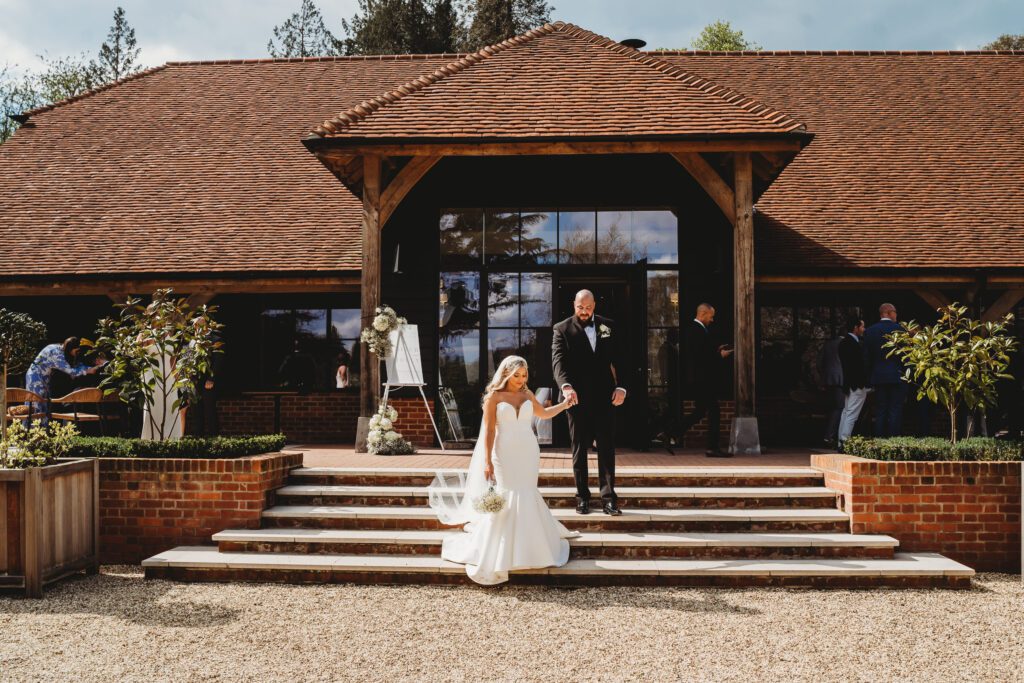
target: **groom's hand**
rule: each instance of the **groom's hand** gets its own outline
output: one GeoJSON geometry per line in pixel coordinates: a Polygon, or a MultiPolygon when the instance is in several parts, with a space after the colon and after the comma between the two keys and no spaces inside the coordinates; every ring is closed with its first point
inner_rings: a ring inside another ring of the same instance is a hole
{"type": "Polygon", "coordinates": [[[571,405],[575,405],[578,401],[578,397],[574,389],[569,385],[563,385],[561,389],[563,397],[568,400],[571,401],[571,405]]]}
{"type": "Polygon", "coordinates": [[[613,406],[620,406],[625,402],[626,393],[622,388],[618,388],[613,391],[611,402],[613,406]]]}

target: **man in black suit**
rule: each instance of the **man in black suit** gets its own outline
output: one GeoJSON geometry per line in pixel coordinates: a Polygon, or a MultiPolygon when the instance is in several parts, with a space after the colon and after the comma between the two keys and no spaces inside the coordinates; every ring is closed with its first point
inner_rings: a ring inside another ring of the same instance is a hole
{"type": "Polygon", "coordinates": [[[706,457],[731,457],[731,454],[723,452],[719,447],[720,415],[718,400],[720,377],[723,360],[732,354],[733,350],[726,345],[716,345],[708,328],[714,322],[715,308],[708,303],[701,303],[697,308],[695,318],[685,327],[685,351],[687,359],[687,380],[695,401],[694,410],[684,418],[682,426],[683,434],[707,415],[708,419],[707,448],[706,457]]]}
{"type": "Polygon", "coordinates": [[[627,393],[618,381],[616,366],[620,345],[613,331],[614,323],[609,319],[595,315],[596,300],[590,290],[580,290],[574,300],[574,315],[554,325],[552,348],[553,375],[564,396],[576,395],[577,405],[567,411],[573,458],[573,468],[577,494],[577,512],[584,515],[590,513],[590,494],[588,478],[588,448],[596,439],[598,454],[598,474],[604,514],[620,515],[614,488],[615,454],[614,445],[614,407],[622,405],[627,393]]]}

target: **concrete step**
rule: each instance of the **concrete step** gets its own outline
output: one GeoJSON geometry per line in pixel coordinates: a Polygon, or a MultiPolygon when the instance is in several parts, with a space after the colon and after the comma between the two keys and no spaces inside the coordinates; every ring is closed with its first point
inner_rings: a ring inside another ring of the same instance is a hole
{"type": "MultiPolygon", "coordinates": [[[[890,536],[876,535],[790,533],[628,533],[612,532],[582,532],[578,537],[570,539],[572,558],[636,558],[675,557],[733,559],[804,557],[860,557],[891,558],[899,542],[890,536]]],[[[212,536],[221,551],[335,554],[438,555],[444,538],[463,533],[458,530],[394,530],[270,528],[258,530],[226,530],[212,536]]]]}
{"type": "MultiPolygon", "coordinates": [[[[808,467],[707,466],[703,467],[623,467],[616,469],[616,485],[622,487],[675,486],[679,487],[702,486],[734,487],[741,486],[821,486],[824,480],[822,472],[808,467]]],[[[311,467],[292,470],[290,484],[396,486],[428,486],[439,471],[451,472],[456,470],[448,469],[360,467],[311,467]]],[[[540,470],[539,486],[564,486],[573,484],[572,468],[568,467],[540,470]]],[[[591,485],[597,489],[597,466],[590,468],[591,485]]]]}
{"type": "MultiPolygon", "coordinates": [[[[757,560],[629,559],[571,559],[565,566],[513,572],[511,582],[553,585],[677,585],[866,587],[873,586],[969,588],[973,570],[940,555],[924,553],[899,553],[892,559],[793,559],[757,560]]],[[[221,552],[217,548],[185,546],[166,551],[142,562],[147,577],[196,581],[260,580],[295,583],[361,582],[366,583],[470,583],[463,567],[435,556],[393,555],[345,555],[221,552]]]]}
{"type": "MultiPolygon", "coordinates": [[[[693,508],[677,509],[625,508],[620,516],[606,516],[598,509],[588,515],[578,515],[573,507],[552,509],[553,516],[571,529],[591,531],[637,531],[764,532],[791,531],[843,533],[849,531],[849,516],[840,510],[825,508],[693,508]]],[[[278,505],[263,512],[264,526],[282,528],[327,528],[375,530],[384,529],[445,529],[430,508],[401,506],[348,506],[278,505]]]]}
{"type": "MultiPolygon", "coordinates": [[[[624,486],[616,488],[620,503],[625,506],[641,508],[728,507],[756,508],[765,507],[836,507],[837,493],[824,487],[718,487],[709,486],[689,487],[643,487],[624,486]]],[[[276,491],[277,504],[396,506],[415,506],[428,504],[428,488],[424,486],[342,485],[286,485],[276,491]]],[[[575,486],[548,486],[539,489],[551,508],[575,507],[575,486]]]]}

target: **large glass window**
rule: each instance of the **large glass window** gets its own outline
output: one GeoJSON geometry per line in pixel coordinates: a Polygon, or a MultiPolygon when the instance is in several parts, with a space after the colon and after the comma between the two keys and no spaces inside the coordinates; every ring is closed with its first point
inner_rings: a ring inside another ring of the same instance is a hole
{"type": "Polygon", "coordinates": [[[260,373],[263,387],[302,391],[313,391],[358,386],[359,377],[358,356],[358,339],[360,328],[360,310],[354,309],[267,308],[262,312],[262,359],[260,373]]]}
{"type": "Polygon", "coordinates": [[[596,255],[595,227],[595,212],[591,211],[582,212],[578,211],[570,212],[562,212],[558,213],[559,262],[566,264],[590,264],[595,263],[596,255]]]}

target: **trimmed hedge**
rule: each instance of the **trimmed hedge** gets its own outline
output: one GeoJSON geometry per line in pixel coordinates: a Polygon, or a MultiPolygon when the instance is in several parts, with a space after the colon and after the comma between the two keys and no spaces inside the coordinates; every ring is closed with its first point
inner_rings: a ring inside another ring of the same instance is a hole
{"type": "Polygon", "coordinates": [[[196,437],[186,437],[179,440],[162,442],[131,438],[109,437],[75,437],[68,457],[139,458],[234,458],[280,451],[287,441],[283,434],[253,436],[200,438],[196,437]]]}
{"type": "Polygon", "coordinates": [[[841,451],[846,454],[882,461],[1022,461],[1022,443],[1015,441],[1002,440],[986,437],[975,437],[962,440],[954,446],[948,440],[937,437],[910,437],[872,438],[853,436],[843,443],[841,451]]]}

